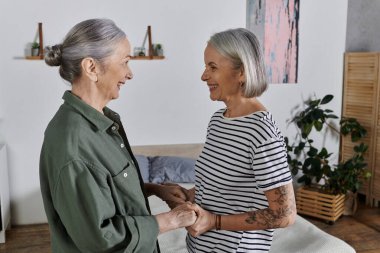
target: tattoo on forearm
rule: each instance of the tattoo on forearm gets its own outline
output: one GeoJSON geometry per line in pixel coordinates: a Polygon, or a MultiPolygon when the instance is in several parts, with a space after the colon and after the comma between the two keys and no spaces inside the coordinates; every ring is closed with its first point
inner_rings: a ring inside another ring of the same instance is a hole
{"type": "Polygon", "coordinates": [[[285,186],[282,186],[276,189],[275,190],[275,194],[279,196],[278,197],[274,202],[278,203],[280,205],[284,205],[286,202],[288,195],[288,194],[287,190],[285,186]]]}
{"type": "Polygon", "coordinates": [[[261,210],[248,212],[248,217],[245,221],[249,224],[252,224],[256,223],[265,227],[270,227],[275,228],[281,226],[282,220],[285,217],[291,214],[295,209],[295,205],[293,196],[289,196],[289,193],[286,186],[281,186],[275,190],[275,195],[278,197],[272,201],[276,203],[280,206],[277,210],[273,210],[269,208],[263,209],[261,210]]]}

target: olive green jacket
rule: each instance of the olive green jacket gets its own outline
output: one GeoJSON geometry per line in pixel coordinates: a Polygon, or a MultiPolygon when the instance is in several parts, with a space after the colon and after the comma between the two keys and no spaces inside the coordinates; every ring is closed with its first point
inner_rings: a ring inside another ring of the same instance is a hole
{"type": "Polygon", "coordinates": [[[144,253],[159,252],[157,241],[158,231],[158,225],[155,217],[151,215],[137,163],[132,153],[118,114],[107,108],[103,109],[104,115],[96,110],[68,91],[63,96],[64,102],[47,127],[40,158],[40,181],[42,195],[51,233],[52,249],[53,253],[98,252],[139,252],[144,253]]]}

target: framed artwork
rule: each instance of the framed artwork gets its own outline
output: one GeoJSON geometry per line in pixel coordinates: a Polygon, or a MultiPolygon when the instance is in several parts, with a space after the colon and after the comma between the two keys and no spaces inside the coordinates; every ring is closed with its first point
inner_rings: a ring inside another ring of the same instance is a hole
{"type": "Polygon", "coordinates": [[[263,49],[265,63],[267,73],[268,83],[297,83],[298,71],[298,33],[299,11],[299,0],[247,0],[247,5],[246,24],[247,28],[255,34],[259,40],[263,49]]]}

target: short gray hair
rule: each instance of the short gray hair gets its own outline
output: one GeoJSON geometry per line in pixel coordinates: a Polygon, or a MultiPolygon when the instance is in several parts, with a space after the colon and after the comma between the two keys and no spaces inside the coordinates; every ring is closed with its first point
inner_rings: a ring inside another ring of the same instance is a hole
{"type": "Polygon", "coordinates": [[[246,29],[242,28],[238,28],[236,29],[229,29],[212,35],[208,43],[214,47],[220,54],[230,59],[235,69],[243,68],[246,81],[242,88],[245,97],[258,97],[268,88],[264,63],[259,41],[253,33],[246,29]]]}
{"type": "Polygon", "coordinates": [[[61,77],[71,83],[81,76],[81,63],[84,58],[89,57],[93,58],[103,66],[105,58],[111,55],[115,48],[115,44],[127,36],[125,34],[112,20],[106,19],[90,19],[81,22],[76,25],[70,30],[61,44],[46,48],[45,61],[49,66],[60,66],[59,71],[61,77]]]}

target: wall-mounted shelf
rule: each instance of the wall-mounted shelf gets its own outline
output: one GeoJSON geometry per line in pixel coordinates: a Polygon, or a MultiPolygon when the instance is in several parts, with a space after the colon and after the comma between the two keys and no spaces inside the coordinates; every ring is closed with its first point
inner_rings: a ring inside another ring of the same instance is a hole
{"type": "Polygon", "coordinates": [[[41,56],[26,56],[25,59],[30,60],[43,60],[43,57],[41,56]]]}
{"type": "MultiPolygon", "coordinates": [[[[131,60],[161,60],[165,59],[165,56],[133,56],[132,55],[131,60]]],[[[25,59],[30,60],[44,60],[44,59],[40,57],[42,56],[26,56],[25,59]]]]}
{"type": "Polygon", "coordinates": [[[165,56],[132,56],[131,59],[134,60],[160,60],[165,59],[165,56]]]}
{"type": "Polygon", "coordinates": [[[140,56],[132,56],[131,59],[134,60],[160,60],[165,59],[165,56],[161,55],[155,55],[154,52],[152,41],[152,35],[151,26],[147,26],[147,31],[143,42],[143,46],[141,47],[144,47],[147,37],[148,39],[148,55],[140,56]]]}
{"type": "Polygon", "coordinates": [[[38,27],[39,45],[39,54],[36,56],[26,56],[25,59],[30,60],[43,60],[44,58],[44,54],[43,39],[42,22],[38,23],[38,27]]]}
{"type": "MultiPolygon", "coordinates": [[[[134,60],[161,60],[165,59],[165,56],[159,55],[160,56],[154,55],[153,54],[153,47],[152,43],[151,26],[148,26],[147,31],[148,43],[148,56],[132,56],[131,59],[134,60]]],[[[38,56],[26,56],[25,59],[30,60],[44,60],[43,43],[42,23],[39,23],[38,26],[39,41],[40,47],[39,52],[40,52],[38,56]]]]}

